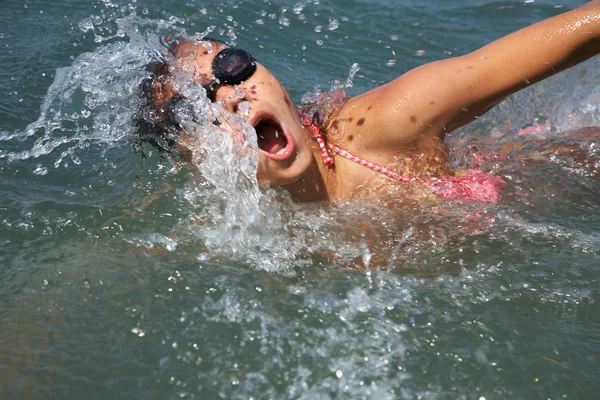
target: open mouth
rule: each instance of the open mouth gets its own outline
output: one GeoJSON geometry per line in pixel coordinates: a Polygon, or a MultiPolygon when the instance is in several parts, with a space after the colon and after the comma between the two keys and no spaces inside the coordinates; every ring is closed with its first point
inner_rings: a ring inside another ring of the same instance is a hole
{"type": "Polygon", "coordinates": [[[258,147],[266,153],[271,158],[278,160],[282,160],[288,157],[291,153],[293,147],[290,142],[282,126],[272,118],[263,118],[256,124],[255,128],[257,136],[258,147]]]}

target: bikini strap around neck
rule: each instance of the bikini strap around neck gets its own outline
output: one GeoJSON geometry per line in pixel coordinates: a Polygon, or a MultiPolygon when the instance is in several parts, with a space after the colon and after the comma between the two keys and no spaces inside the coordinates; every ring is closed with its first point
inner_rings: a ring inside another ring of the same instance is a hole
{"type": "Polygon", "coordinates": [[[415,178],[411,178],[401,175],[382,166],[366,160],[344,149],[333,143],[324,140],[319,128],[313,123],[313,118],[304,114],[302,110],[298,110],[302,121],[303,125],[309,127],[315,140],[316,140],[320,148],[324,164],[331,167],[334,165],[334,161],[328,151],[332,151],[347,159],[371,169],[372,170],[385,175],[395,180],[402,182],[412,182],[419,181],[415,178]]]}
{"type": "Polygon", "coordinates": [[[334,161],[329,152],[332,151],[347,159],[371,169],[399,182],[411,182],[423,185],[439,196],[446,199],[486,202],[496,204],[499,198],[499,191],[507,183],[499,177],[491,176],[480,170],[467,170],[463,175],[445,177],[438,179],[425,180],[417,178],[411,178],[399,174],[384,167],[357,156],[329,141],[326,142],[318,127],[313,122],[314,118],[305,114],[302,110],[298,110],[303,125],[309,127],[320,148],[324,164],[330,167],[334,166],[334,161]]]}

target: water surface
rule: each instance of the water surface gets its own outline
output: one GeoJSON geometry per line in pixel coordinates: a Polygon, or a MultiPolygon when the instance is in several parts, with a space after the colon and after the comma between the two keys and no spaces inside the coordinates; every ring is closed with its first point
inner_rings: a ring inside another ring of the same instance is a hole
{"type": "MultiPolygon", "coordinates": [[[[253,178],[254,158],[236,156],[236,145],[209,131],[206,141],[216,147],[199,165],[180,165],[153,152],[145,158],[131,150],[131,119],[136,110],[136,91],[151,53],[168,33],[190,34],[207,31],[247,49],[277,75],[297,102],[308,91],[346,81],[354,63],[360,66],[348,92],[357,95],[424,63],[469,52],[516,29],[584,3],[576,0],[520,2],[514,1],[232,1],[56,1],[7,2],[0,17],[1,60],[0,137],[0,392],[2,398],[308,398],[451,398],[594,398],[599,389],[600,353],[599,214],[598,141],[563,133],[600,124],[600,62],[597,58],[506,100],[485,117],[449,137],[455,165],[472,166],[472,146],[487,150],[519,140],[518,131],[539,126],[545,142],[579,146],[583,159],[563,155],[542,161],[490,160],[479,166],[509,182],[499,205],[444,204],[434,210],[404,205],[386,209],[377,204],[296,205],[282,192],[259,188],[253,178]]],[[[536,147],[525,139],[527,152],[536,147]]]]}

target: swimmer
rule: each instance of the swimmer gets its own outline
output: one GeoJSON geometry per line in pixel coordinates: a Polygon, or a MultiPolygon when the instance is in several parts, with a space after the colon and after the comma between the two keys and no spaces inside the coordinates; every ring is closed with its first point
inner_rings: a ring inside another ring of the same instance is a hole
{"type": "Polygon", "coordinates": [[[511,94],[597,55],[600,51],[600,0],[594,0],[576,9],[537,23],[501,38],[469,54],[424,65],[407,72],[393,81],[350,99],[341,92],[328,92],[298,111],[284,87],[266,67],[241,48],[235,48],[215,39],[178,37],[168,41],[166,54],[151,64],[151,75],[142,85],[147,107],[152,111],[140,122],[140,140],[149,142],[162,149],[176,148],[188,150],[193,146],[193,135],[183,131],[172,111],[186,98],[178,91],[179,83],[185,79],[203,87],[211,102],[219,102],[225,112],[242,114],[238,108],[244,100],[248,106],[242,117],[256,130],[258,142],[258,182],[273,187],[284,187],[296,201],[343,201],[355,198],[378,196],[401,188],[444,198],[496,203],[504,180],[477,170],[455,171],[448,166],[448,151],[444,142],[447,134],[475,120],[511,94]]]}

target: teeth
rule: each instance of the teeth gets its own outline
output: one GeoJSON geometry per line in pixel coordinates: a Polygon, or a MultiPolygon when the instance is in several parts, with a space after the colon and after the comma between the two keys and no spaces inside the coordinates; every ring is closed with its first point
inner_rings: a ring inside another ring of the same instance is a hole
{"type": "Polygon", "coordinates": [[[279,134],[279,133],[277,130],[275,133],[275,137],[278,138],[279,134]]]}

